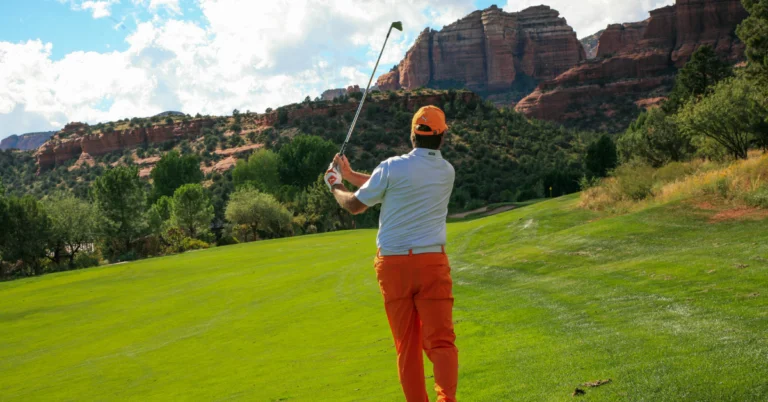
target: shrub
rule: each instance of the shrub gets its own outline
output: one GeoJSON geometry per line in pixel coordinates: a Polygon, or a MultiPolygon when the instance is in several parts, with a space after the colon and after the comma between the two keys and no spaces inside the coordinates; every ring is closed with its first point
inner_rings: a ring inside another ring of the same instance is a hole
{"type": "Polygon", "coordinates": [[[689,164],[678,162],[672,162],[658,169],[654,174],[654,179],[658,182],[664,183],[664,184],[672,182],[694,173],[695,169],[691,164],[689,164]]]}
{"type": "Polygon", "coordinates": [[[648,165],[637,163],[630,163],[621,166],[613,171],[612,175],[616,178],[619,190],[624,196],[632,200],[641,200],[651,195],[651,190],[654,183],[654,169],[648,165]]]}
{"type": "Polygon", "coordinates": [[[97,249],[96,251],[90,253],[82,252],[77,254],[74,260],[74,264],[76,268],[87,268],[94,267],[99,265],[102,258],[100,253],[97,249]]]}
{"type": "Polygon", "coordinates": [[[764,208],[768,209],[768,186],[764,185],[754,192],[748,193],[745,196],[745,200],[748,205],[759,208],[764,208]]]}
{"type": "Polygon", "coordinates": [[[182,249],[181,251],[197,250],[202,249],[206,249],[210,247],[209,243],[193,238],[188,237],[183,239],[181,247],[182,249]]]}

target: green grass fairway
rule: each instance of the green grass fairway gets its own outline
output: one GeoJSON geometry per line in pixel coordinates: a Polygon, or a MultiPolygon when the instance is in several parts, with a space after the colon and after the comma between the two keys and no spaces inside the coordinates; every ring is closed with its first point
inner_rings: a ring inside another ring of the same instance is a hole
{"type": "MultiPolygon", "coordinates": [[[[587,391],[581,401],[768,401],[768,221],[710,222],[711,213],[680,202],[612,218],[576,208],[578,198],[571,196],[539,203],[495,216],[450,225],[449,253],[452,260],[456,299],[455,316],[460,354],[460,401],[566,401],[577,387],[587,391]],[[582,383],[609,378],[613,382],[596,388],[583,387],[582,383]]],[[[364,230],[245,244],[125,264],[0,283],[0,401],[128,400],[402,401],[396,370],[394,349],[372,266],[375,230],[364,230]]]]}

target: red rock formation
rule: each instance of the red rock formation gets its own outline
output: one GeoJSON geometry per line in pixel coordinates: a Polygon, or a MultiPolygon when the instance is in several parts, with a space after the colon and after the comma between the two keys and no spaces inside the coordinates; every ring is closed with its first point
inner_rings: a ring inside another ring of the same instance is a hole
{"type": "Polygon", "coordinates": [[[177,122],[171,125],[157,125],[147,128],[133,128],[125,130],[89,134],[87,125],[80,123],[70,123],[61,131],[55,134],[52,139],[41,146],[35,154],[39,169],[44,170],[73,159],[77,159],[84,153],[93,156],[100,156],[118,150],[136,147],[142,144],[159,143],[178,138],[194,138],[199,136],[203,128],[213,126],[213,119],[197,119],[187,122],[177,122]]]}
{"type": "Polygon", "coordinates": [[[596,57],[604,57],[622,52],[633,47],[642,39],[649,20],[637,23],[617,24],[609,25],[600,37],[598,42],[597,53],[596,57]]]}
{"type": "MultiPolygon", "coordinates": [[[[606,105],[627,101],[633,103],[642,99],[659,98],[665,95],[672,86],[676,70],[687,62],[695,49],[704,44],[712,45],[720,55],[734,62],[743,59],[744,47],[733,34],[736,27],[747,15],[739,0],[677,0],[677,4],[651,11],[649,20],[638,23],[609,26],[599,39],[598,59],[583,62],[550,81],[541,83],[535,91],[516,105],[516,110],[532,117],[566,122],[595,114],[606,105]]],[[[614,125],[608,129],[617,130],[624,129],[621,125],[614,125]]]]}
{"type": "Polygon", "coordinates": [[[552,79],[579,62],[586,59],[584,49],[572,29],[563,18],[559,18],[559,12],[546,6],[532,7],[517,13],[507,13],[495,6],[485,10],[476,11],[439,31],[424,29],[398,66],[378,79],[377,84],[381,90],[412,89],[419,87],[463,87],[480,92],[495,93],[510,91],[521,75],[538,80],[552,79]]]}

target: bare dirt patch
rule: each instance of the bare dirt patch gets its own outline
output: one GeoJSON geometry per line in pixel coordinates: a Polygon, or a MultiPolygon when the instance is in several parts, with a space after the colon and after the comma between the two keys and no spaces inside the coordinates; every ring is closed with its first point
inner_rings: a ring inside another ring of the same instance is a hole
{"type": "Polygon", "coordinates": [[[723,210],[714,215],[710,219],[710,223],[716,223],[739,220],[762,220],[768,218],[768,210],[748,207],[738,207],[731,209],[723,210]]]}
{"type": "Polygon", "coordinates": [[[719,209],[715,205],[710,202],[702,202],[694,205],[698,208],[698,209],[712,211],[717,210],[719,209]]]}

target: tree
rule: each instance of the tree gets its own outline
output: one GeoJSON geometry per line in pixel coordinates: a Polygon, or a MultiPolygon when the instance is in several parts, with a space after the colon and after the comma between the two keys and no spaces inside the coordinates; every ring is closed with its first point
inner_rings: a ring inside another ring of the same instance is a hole
{"type": "Polygon", "coordinates": [[[177,151],[171,151],[163,156],[158,162],[150,175],[153,181],[153,187],[152,200],[156,200],[163,196],[173,196],[175,190],[185,184],[199,183],[203,180],[204,176],[200,168],[197,156],[193,155],[189,155],[181,156],[177,151]]]}
{"type": "Polygon", "coordinates": [[[669,98],[663,106],[664,111],[670,114],[677,112],[689,99],[702,97],[712,92],[712,87],[716,84],[724,79],[733,75],[733,71],[730,65],[725,61],[721,60],[713,48],[709,45],[705,45],[700,47],[692,54],[691,58],[677,74],[674,88],[670,94],[669,98]]]}
{"type": "Polygon", "coordinates": [[[232,175],[235,187],[240,187],[244,185],[249,185],[263,192],[274,194],[280,185],[280,177],[279,173],[280,161],[279,155],[270,150],[261,149],[250,156],[247,161],[239,160],[233,170],[232,175]]]}
{"type": "Polygon", "coordinates": [[[146,198],[144,187],[139,177],[137,167],[117,167],[107,171],[92,184],[92,196],[97,207],[103,217],[104,225],[103,229],[109,243],[109,250],[116,257],[118,252],[130,250],[131,244],[144,230],[146,226],[145,214],[146,198]]]}
{"type": "Polygon", "coordinates": [[[304,188],[313,183],[319,174],[325,171],[333,156],[337,150],[335,144],[316,136],[301,135],[294,138],[290,143],[283,146],[279,151],[280,163],[280,177],[282,183],[299,187],[304,188]]]}
{"type": "Polygon", "coordinates": [[[98,209],[93,204],[77,198],[71,193],[60,193],[47,198],[43,203],[51,222],[51,231],[50,242],[53,253],[52,259],[56,264],[60,263],[59,259],[62,253],[67,254],[69,269],[74,268],[74,261],[76,254],[86,247],[95,243],[98,239],[100,222],[98,209]]]}
{"type": "Polygon", "coordinates": [[[739,26],[737,30],[737,34],[742,41],[746,44],[746,49],[745,53],[749,61],[758,66],[764,73],[768,73],[768,0],[742,0],[742,3],[750,15],[739,26]]]}
{"type": "Polygon", "coordinates": [[[292,214],[272,196],[251,188],[245,187],[234,192],[231,196],[225,212],[226,219],[233,223],[246,226],[252,234],[254,240],[260,235],[267,237],[274,237],[286,234],[290,234],[292,214]]]}
{"type": "Polygon", "coordinates": [[[755,86],[753,82],[742,75],[719,83],[714,89],[713,94],[705,98],[698,103],[689,102],[680,112],[678,117],[685,130],[692,135],[703,135],[712,139],[724,147],[735,158],[746,159],[750,145],[765,129],[765,119],[768,114],[768,110],[765,105],[764,90],[755,86]]]}
{"type": "Polygon", "coordinates": [[[618,162],[616,147],[614,143],[609,136],[603,135],[599,140],[591,144],[588,148],[585,162],[588,170],[596,177],[605,177],[608,175],[608,171],[616,167],[618,162]]]}
{"type": "Polygon", "coordinates": [[[147,218],[149,226],[150,232],[156,234],[160,235],[165,231],[167,224],[166,224],[171,218],[173,207],[173,199],[167,196],[163,196],[154,203],[150,208],[147,214],[147,218]]]}
{"type": "Polygon", "coordinates": [[[640,114],[636,121],[632,123],[625,133],[619,138],[617,146],[622,160],[626,162],[632,159],[640,159],[655,167],[660,167],[672,161],[683,161],[689,158],[695,151],[695,147],[691,141],[691,136],[681,130],[675,118],[668,116],[659,107],[640,114]]]}
{"type": "Polygon", "coordinates": [[[306,218],[306,223],[315,227],[313,231],[322,232],[326,232],[352,226],[353,217],[340,207],[324,182],[321,174],[314,183],[305,190],[299,198],[299,210],[306,218]]]}
{"type": "Polygon", "coordinates": [[[3,230],[5,234],[3,241],[0,245],[0,253],[6,261],[21,261],[30,272],[35,275],[43,274],[41,260],[45,257],[50,235],[50,221],[44,209],[39,202],[30,196],[26,196],[22,198],[11,197],[4,205],[5,213],[3,230]]]}
{"type": "Polygon", "coordinates": [[[172,221],[186,232],[189,237],[195,237],[208,228],[214,216],[214,210],[209,198],[200,184],[187,184],[178,188],[174,193],[172,207],[172,221]]]}

